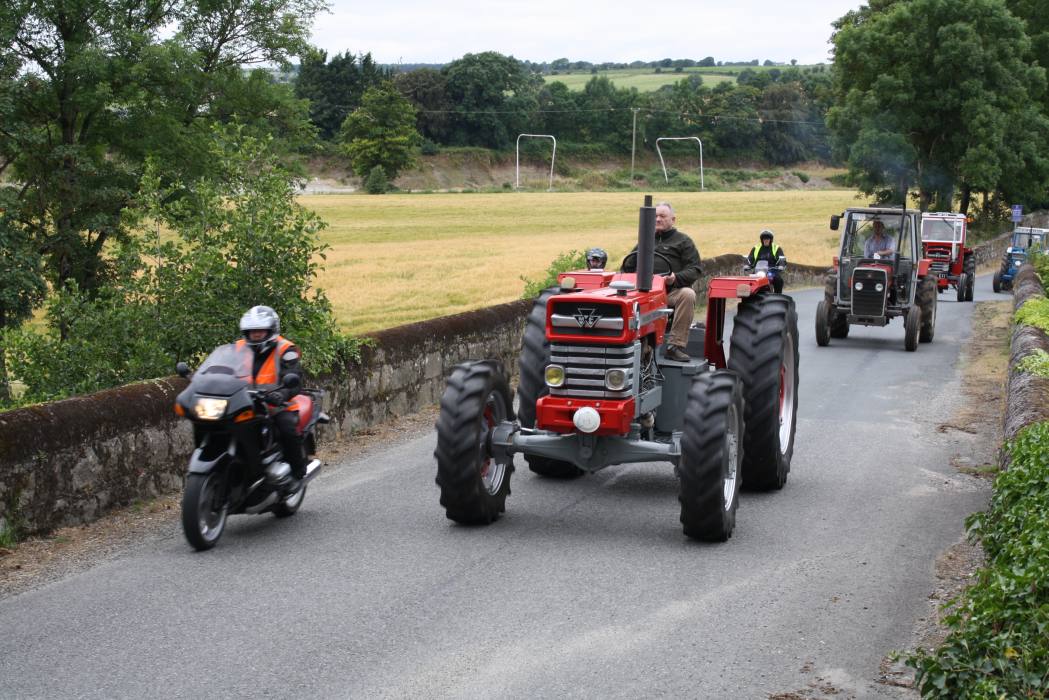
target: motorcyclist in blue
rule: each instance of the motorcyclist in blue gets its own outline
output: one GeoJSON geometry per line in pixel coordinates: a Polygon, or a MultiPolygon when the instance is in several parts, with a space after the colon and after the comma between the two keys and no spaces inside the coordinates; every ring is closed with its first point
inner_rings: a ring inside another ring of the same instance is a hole
{"type": "Polygon", "coordinates": [[[775,294],[782,293],[783,285],[782,271],[777,269],[786,266],[786,258],[783,249],[778,245],[774,243],[774,235],[771,230],[765,229],[759,234],[760,245],[753,248],[747,257],[748,267],[754,268],[758,261],[765,260],[773,274],[772,279],[775,294]]]}

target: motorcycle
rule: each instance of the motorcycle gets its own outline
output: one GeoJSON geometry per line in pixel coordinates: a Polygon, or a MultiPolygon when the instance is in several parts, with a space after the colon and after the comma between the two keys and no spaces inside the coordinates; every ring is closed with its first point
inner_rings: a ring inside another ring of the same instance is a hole
{"type": "MultiPolygon", "coordinates": [[[[264,400],[274,386],[260,387],[253,382],[253,351],[244,345],[230,344],[217,347],[193,374],[189,386],[176,397],[175,413],[192,421],[195,449],[190,459],[181,508],[183,530],[188,541],[197,551],[213,548],[223,533],[229,515],[242,513],[255,514],[271,512],[278,518],[293,516],[302,504],[308,483],[319,473],[321,462],[315,457],[308,462],[306,474],[295,487],[289,464],[284,461],[274,418],[283,408],[292,407],[299,411],[299,428],[306,454],[313,455],[316,449],[315,428],[330,421],[320,409],[324,391],[300,389],[301,380],[297,374],[287,374],[281,382],[282,387],[298,393],[284,406],[273,407],[264,400]]],[[[175,370],[181,377],[189,377],[190,371],[185,362],[179,362],[175,370]]]]}
{"type": "Polygon", "coordinates": [[[752,267],[746,264],[744,268],[744,273],[750,275],[765,275],[774,290],[782,290],[782,283],[781,276],[786,267],[786,259],[783,257],[778,258],[776,266],[770,266],[767,260],[760,260],[752,267]]]}

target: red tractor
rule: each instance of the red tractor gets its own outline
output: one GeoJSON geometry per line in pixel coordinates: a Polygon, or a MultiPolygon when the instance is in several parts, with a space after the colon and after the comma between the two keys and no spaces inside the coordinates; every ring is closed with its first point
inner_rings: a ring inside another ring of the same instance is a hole
{"type": "Polygon", "coordinates": [[[519,407],[515,417],[505,371],[497,361],[469,362],[455,367],[447,382],[437,423],[437,482],[447,517],[459,523],[491,523],[504,511],[515,454],[523,454],[533,472],[546,477],[567,479],[618,464],[661,461],[673,463],[679,482],[680,519],[686,536],[705,541],[726,541],[733,531],[740,486],[761,490],[779,489],[785,484],[793,451],[797,409],[798,351],[797,314],[791,297],[774,294],[765,274],[711,279],[706,324],[693,328],[688,363],[666,359],[663,342],[671,312],[654,251],[655,210],[647,196],[640,216],[637,273],[581,271],[559,275],[560,288],[547,289],[536,300],[525,326],[520,359],[519,407]],[[739,301],[731,336],[731,352],[727,360],[723,345],[726,305],[730,299],[739,301]]]}
{"type": "Polygon", "coordinates": [[[937,279],[937,292],[943,292],[951,285],[957,289],[957,302],[972,301],[976,271],[974,251],[966,246],[967,220],[965,214],[935,212],[921,214],[921,234],[923,257],[930,260],[930,274],[937,279]]]}

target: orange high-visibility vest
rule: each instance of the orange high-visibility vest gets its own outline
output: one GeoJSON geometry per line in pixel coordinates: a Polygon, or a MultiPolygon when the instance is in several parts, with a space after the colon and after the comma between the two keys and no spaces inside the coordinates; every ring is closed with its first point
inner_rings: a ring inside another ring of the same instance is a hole
{"type": "MultiPolygon", "coordinates": [[[[279,382],[280,375],[278,363],[288,349],[295,347],[293,343],[281,336],[277,336],[275,348],[269,355],[253,378],[256,385],[272,385],[276,386],[279,382]]],[[[246,340],[242,339],[237,341],[238,348],[243,348],[246,344],[246,340]]]]}

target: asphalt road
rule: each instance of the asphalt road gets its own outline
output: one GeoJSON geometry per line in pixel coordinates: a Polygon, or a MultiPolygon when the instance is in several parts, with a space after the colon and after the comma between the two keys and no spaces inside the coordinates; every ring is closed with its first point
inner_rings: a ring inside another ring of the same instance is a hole
{"type": "MultiPolygon", "coordinates": [[[[235,516],[216,550],[195,554],[176,530],[80,573],[0,602],[0,698],[282,697],[361,698],[623,697],[758,698],[793,692],[808,697],[902,697],[908,692],[876,682],[885,653],[909,645],[916,620],[928,613],[935,556],[963,536],[963,518],[986,503],[986,485],[951,468],[950,458],[971,448],[971,436],[938,430],[959,404],[959,349],[968,337],[973,306],[941,295],[935,341],[907,354],[900,320],[883,329],[854,328],[849,338],[819,349],[814,342],[813,313],[821,291],[798,292],[801,343],[799,423],[792,472],[784,490],[768,494],[743,494],[733,538],[723,545],[696,544],[683,537],[678,519],[677,483],[667,463],[616,467],[567,483],[537,478],[518,458],[506,515],[490,527],[461,527],[447,520],[438,504],[432,433],[391,444],[360,460],[339,465],[314,481],[300,514],[286,521],[267,516],[235,516]]],[[[986,275],[977,283],[977,300],[992,297],[986,275]]]]}

